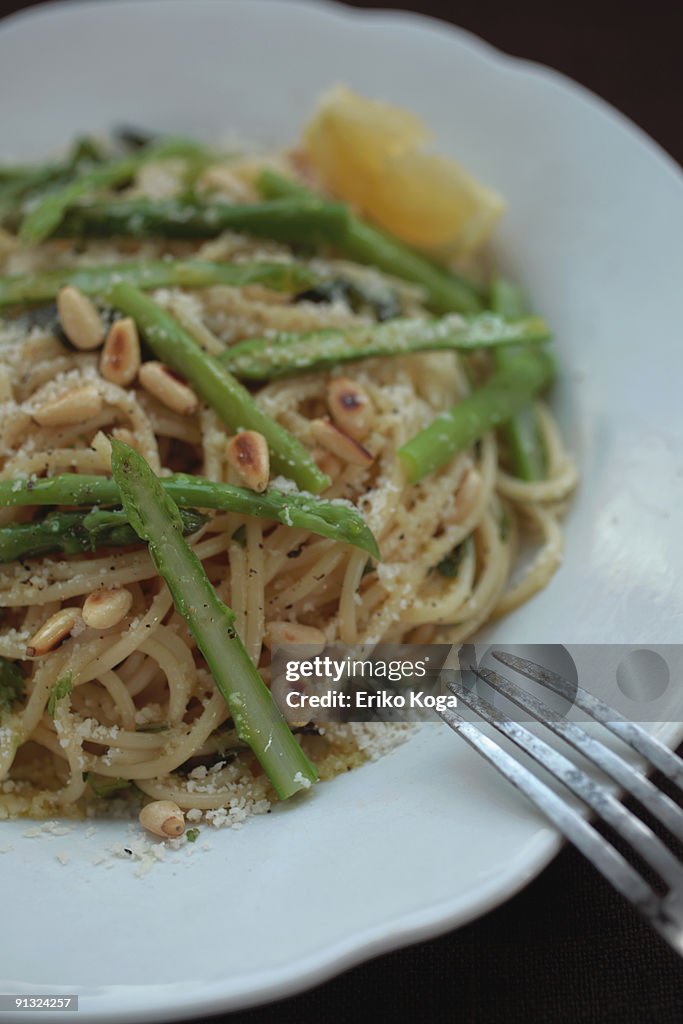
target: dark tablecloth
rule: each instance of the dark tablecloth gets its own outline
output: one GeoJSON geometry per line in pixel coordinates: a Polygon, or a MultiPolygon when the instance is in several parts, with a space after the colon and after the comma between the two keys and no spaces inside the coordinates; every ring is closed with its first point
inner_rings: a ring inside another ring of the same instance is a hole
{"type": "MultiPolygon", "coordinates": [[[[255,1024],[313,1021],[328,1024],[358,1020],[451,1020],[464,1024],[679,1024],[683,1021],[683,964],[574,850],[566,847],[541,876],[505,905],[460,930],[370,961],[300,996],[252,1010],[214,1019],[255,1024]]],[[[679,161],[683,161],[682,97],[683,93],[683,3],[672,0],[580,0],[561,4],[540,0],[461,0],[457,3],[396,3],[389,5],[441,17],[467,28],[507,52],[554,66],[599,94],[639,124],[679,161]]],[[[0,13],[28,5],[0,0],[0,13]]],[[[363,2],[354,6],[382,6],[363,2]]]]}

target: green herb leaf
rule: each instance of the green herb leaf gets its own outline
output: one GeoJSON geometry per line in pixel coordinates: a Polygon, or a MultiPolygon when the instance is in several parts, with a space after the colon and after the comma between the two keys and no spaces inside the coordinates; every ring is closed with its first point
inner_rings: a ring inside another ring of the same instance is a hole
{"type": "Polygon", "coordinates": [[[17,663],[5,658],[0,658],[0,718],[3,711],[9,711],[14,702],[23,698],[25,692],[23,675],[17,663]]]}
{"type": "Polygon", "coordinates": [[[123,778],[110,778],[103,776],[98,776],[88,772],[88,783],[96,795],[101,798],[106,798],[131,786],[131,781],[123,778]]]}
{"type": "Polygon", "coordinates": [[[68,672],[58,680],[52,688],[47,705],[47,710],[50,717],[54,718],[58,701],[62,700],[70,695],[72,691],[72,672],[68,672]]]}
{"type": "Polygon", "coordinates": [[[199,837],[200,831],[198,828],[192,828],[186,831],[186,835],[188,842],[192,843],[196,842],[197,838],[199,837]]]}
{"type": "Polygon", "coordinates": [[[458,575],[462,560],[469,546],[470,542],[469,537],[454,549],[437,564],[436,568],[440,575],[449,579],[455,579],[458,575]]]}

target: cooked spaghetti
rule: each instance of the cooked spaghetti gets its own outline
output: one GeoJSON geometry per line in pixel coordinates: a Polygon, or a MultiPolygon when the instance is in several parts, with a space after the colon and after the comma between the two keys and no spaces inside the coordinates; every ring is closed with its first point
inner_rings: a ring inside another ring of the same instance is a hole
{"type": "MultiPolygon", "coordinates": [[[[561,516],[577,476],[549,407],[536,397],[530,406],[545,462],[541,479],[521,480],[504,433],[492,428],[412,485],[397,452],[439,415],[466,399],[493,372],[495,349],[417,351],[313,368],[249,386],[259,409],[297,439],[331,480],[317,497],[358,511],[380,545],[380,561],[360,547],[273,519],[198,507],[187,540],[221,599],[234,611],[236,632],[266,684],[270,677],[270,645],[280,637],[309,642],[376,643],[382,640],[457,643],[528,599],[548,582],[562,558],[561,516]],[[345,429],[344,405],[334,408],[341,388],[356,396],[346,407],[364,406],[360,430],[345,429]],[[516,569],[521,548],[531,543],[523,571],[516,569]]],[[[100,797],[132,791],[202,812],[237,806],[247,789],[254,800],[271,798],[270,782],[232,724],[231,713],[145,545],[132,536],[127,543],[23,555],[0,564],[0,655],[5,672],[0,709],[0,816],[78,814],[100,797]]],[[[10,303],[0,327],[0,477],[17,489],[66,474],[111,477],[111,436],[128,442],[161,478],[180,473],[245,488],[250,480],[228,449],[229,429],[206,400],[184,407],[148,373],[118,384],[102,359],[101,343],[117,317],[105,295],[91,299],[105,331],[94,349],[79,345],[65,305],[10,303]]],[[[305,267],[323,286],[277,291],[261,284],[157,287],[150,294],[204,352],[218,359],[244,339],[331,329],[345,330],[430,317],[422,285],[342,256],[334,245],[311,248],[228,229],[204,239],[93,235],[93,230],[22,246],[9,215],[0,239],[3,280],[35,279],[40,273],[170,258],[244,266],[258,263],[305,267]]],[[[367,726],[330,726],[317,731],[313,722],[296,735],[323,778],[366,759],[373,742],[367,726]]],[[[260,159],[215,160],[195,170],[194,193],[207,202],[246,206],[259,200],[255,185],[260,159]]],[[[162,202],[185,191],[189,160],[160,157],[140,164],[110,203],[162,202]]],[[[0,531],[43,521],[47,515],[78,513],[67,501],[52,510],[25,502],[0,508],[0,531]]],[[[301,172],[301,162],[283,154],[262,161],[294,180],[301,172]]],[[[298,487],[271,468],[269,487],[286,496],[298,487]]],[[[193,381],[166,374],[169,383],[193,392],[193,381]]],[[[31,210],[30,190],[12,209],[31,210]]],[[[143,367],[155,359],[143,346],[143,367]]]]}

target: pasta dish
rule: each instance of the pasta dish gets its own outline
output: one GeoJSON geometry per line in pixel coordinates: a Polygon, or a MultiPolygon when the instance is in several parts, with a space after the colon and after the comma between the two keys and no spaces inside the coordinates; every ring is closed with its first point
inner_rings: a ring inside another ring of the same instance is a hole
{"type": "Polygon", "coordinates": [[[384,739],[367,726],[284,722],[269,691],[272,648],[288,641],[319,652],[329,643],[462,642],[485,623],[514,609],[546,584],[562,559],[561,516],[578,475],[543,395],[555,372],[546,322],[528,309],[521,290],[492,271],[488,242],[503,203],[453,162],[427,153],[413,116],[339,89],[325,97],[300,142],[287,151],[231,153],[183,138],[157,138],[126,130],[107,141],[80,139],[63,158],[39,165],[0,168],[0,816],[82,815],[86,808],[123,797],[147,806],[145,825],[160,835],[180,835],[187,821],[216,817],[248,798],[261,809],[365,760],[384,739]]]}

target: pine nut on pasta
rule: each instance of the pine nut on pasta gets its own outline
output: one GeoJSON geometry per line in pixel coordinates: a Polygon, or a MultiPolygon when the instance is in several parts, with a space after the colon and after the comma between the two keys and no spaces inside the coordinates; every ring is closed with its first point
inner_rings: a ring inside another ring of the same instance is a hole
{"type": "Polygon", "coordinates": [[[83,604],[82,613],[83,620],[86,626],[96,629],[106,629],[117,625],[125,616],[131,607],[133,598],[131,592],[125,588],[115,588],[98,590],[88,596],[83,604]]]}
{"type": "Polygon", "coordinates": [[[107,380],[120,386],[129,386],[135,379],[141,366],[140,349],[140,344],[136,325],[132,318],[123,318],[115,321],[108,334],[102,350],[100,362],[100,373],[107,380]]]}
{"type": "Polygon", "coordinates": [[[327,403],[333,420],[337,427],[356,441],[362,441],[369,433],[372,427],[373,419],[373,410],[371,400],[366,390],[361,386],[348,378],[341,377],[332,379],[327,389],[327,403]]]}
{"type": "Polygon", "coordinates": [[[62,427],[82,423],[98,415],[102,408],[103,404],[101,395],[94,385],[85,385],[68,391],[59,397],[43,403],[33,411],[32,416],[37,423],[45,427],[62,427]]]}
{"type": "Polygon", "coordinates": [[[28,657],[32,657],[44,655],[53,650],[68,637],[81,620],[81,613],[78,608],[68,607],[60,610],[53,615],[36,631],[27,644],[26,651],[28,657]]]}
{"type": "Polygon", "coordinates": [[[145,389],[163,404],[173,411],[183,415],[192,415],[198,407],[198,400],[191,388],[176,378],[170,370],[162,363],[155,361],[149,361],[142,365],[138,374],[140,382],[145,389]]]}
{"type": "Polygon", "coordinates": [[[259,432],[247,430],[239,433],[228,440],[226,446],[226,457],[229,463],[238,473],[249,488],[258,492],[263,491],[267,487],[270,470],[268,446],[265,438],[259,432]]]}
{"type": "Polygon", "coordinates": [[[67,337],[78,350],[90,350],[99,347],[104,339],[104,325],[101,317],[94,303],[77,288],[69,285],[60,289],[57,298],[57,308],[62,327],[67,337]]]}

